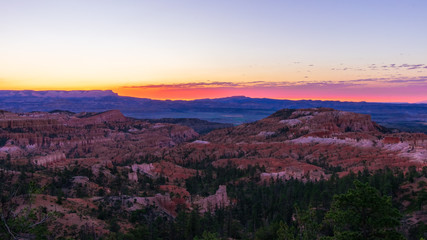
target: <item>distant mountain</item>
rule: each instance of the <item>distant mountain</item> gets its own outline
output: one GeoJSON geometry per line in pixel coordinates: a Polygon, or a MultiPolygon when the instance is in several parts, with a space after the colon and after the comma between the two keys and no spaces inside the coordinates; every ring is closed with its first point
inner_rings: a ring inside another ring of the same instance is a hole
{"type": "Polygon", "coordinates": [[[15,91],[0,90],[0,97],[25,97],[48,98],[90,98],[111,97],[115,97],[119,95],[110,90],[104,90],[106,91],[101,90],[81,91],[77,90],[69,91],[35,91],[31,90],[15,91]]]}
{"type": "Polygon", "coordinates": [[[16,112],[48,111],[59,110],[77,112],[101,112],[113,109],[118,109],[126,116],[135,118],[148,119],[173,118],[196,118],[213,122],[237,124],[252,122],[266,117],[280,109],[287,108],[293,109],[323,107],[371,115],[373,121],[389,128],[397,128],[404,131],[417,132],[427,132],[427,104],[389,103],[345,102],[335,101],[301,100],[297,101],[262,98],[252,98],[241,96],[213,99],[202,99],[190,101],[153,100],[144,98],[122,97],[111,91],[4,91],[0,92],[0,109],[16,112]]]}

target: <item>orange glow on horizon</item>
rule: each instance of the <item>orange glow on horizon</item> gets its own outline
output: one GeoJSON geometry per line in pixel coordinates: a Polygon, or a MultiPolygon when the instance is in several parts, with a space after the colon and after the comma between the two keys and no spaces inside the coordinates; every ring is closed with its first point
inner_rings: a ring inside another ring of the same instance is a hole
{"type": "MultiPolygon", "coordinates": [[[[158,100],[184,100],[207,99],[221,98],[235,96],[244,96],[254,98],[263,98],[297,100],[309,100],[365,102],[402,102],[415,103],[427,100],[425,93],[427,90],[427,77],[411,78],[413,77],[397,78],[385,78],[361,79],[341,81],[311,81],[307,80],[293,81],[239,81],[189,81],[185,82],[157,81],[152,84],[141,83],[129,83],[125,85],[112,84],[87,81],[85,85],[80,82],[72,82],[67,85],[60,84],[54,85],[43,83],[37,87],[31,86],[26,87],[17,80],[14,86],[8,85],[4,85],[5,80],[0,78],[0,90],[34,90],[38,91],[57,90],[67,91],[78,90],[88,91],[89,90],[111,90],[121,96],[125,96],[141,98],[146,98],[158,100]]],[[[11,82],[10,79],[5,82],[11,82]]]]}
{"type": "Polygon", "coordinates": [[[425,42],[427,31],[419,31],[425,28],[427,0],[409,4],[402,3],[390,4],[346,3],[342,1],[312,1],[308,5],[300,1],[274,1],[269,4],[258,1],[220,1],[213,3],[198,1],[62,1],[24,1],[3,1],[0,25],[0,90],[112,90],[123,96],[157,99],[187,100],[226,97],[240,95],[259,98],[290,99],[313,99],[351,101],[412,102],[427,101],[427,48],[425,42]]]}
{"type": "Polygon", "coordinates": [[[363,101],[368,102],[405,102],[414,103],[426,100],[423,97],[417,96],[412,97],[386,94],[380,95],[373,90],[373,93],[363,94],[359,92],[353,94],[339,93],[331,91],[323,91],[303,90],[297,91],[293,90],[273,89],[269,88],[265,89],[260,88],[256,89],[244,88],[193,88],[185,89],[163,88],[120,88],[112,90],[121,96],[127,96],[141,98],[147,98],[157,100],[185,100],[210,99],[237,96],[244,96],[254,98],[267,98],[276,99],[299,100],[311,100],[334,101],[342,101],[359,102],[363,101]]]}

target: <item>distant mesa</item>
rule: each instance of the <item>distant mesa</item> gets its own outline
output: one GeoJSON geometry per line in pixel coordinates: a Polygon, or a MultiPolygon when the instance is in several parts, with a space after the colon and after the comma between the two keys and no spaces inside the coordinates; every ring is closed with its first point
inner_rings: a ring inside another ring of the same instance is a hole
{"type": "Polygon", "coordinates": [[[84,91],[80,90],[62,91],[42,91],[26,90],[18,91],[4,90],[0,90],[0,97],[29,97],[52,98],[89,98],[112,97],[116,97],[119,95],[111,90],[94,90],[84,91]]]}
{"type": "Polygon", "coordinates": [[[398,103],[345,102],[335,101],[305,100],[291,100],[260,98],[253,98],[242,96],[236,96],[212,99],[201,99],[188,101],[176,100],[164,101],[124,96],[120,96],[110,90],[103,91],[99,90],[85,91],[13,91],[1,90],[0,95],[0,109],[13,112],[24,113],[37,111],[48,112],[59,110],[77,113],[82,112],[101,112],[116,109],[120,110],[125,116],[137,119],[187,119],[179,121],[181,125],[190,125],[201,134],[205,133],[217,127],[225,127],[219,125],[215,126],[209,123],[207,128],[203,122],[198,122],[187,120],[196,118],[216,123],[224,123],[236,125],[256,121],[267,117],[281,109],[294,109],[323,107],[346,111],[372,115],[372,120],[383,126],[409,132],[422,132],[427,133],[427,127],[425,114],[427,110],[427,100],[418,104],[398,103]]]}

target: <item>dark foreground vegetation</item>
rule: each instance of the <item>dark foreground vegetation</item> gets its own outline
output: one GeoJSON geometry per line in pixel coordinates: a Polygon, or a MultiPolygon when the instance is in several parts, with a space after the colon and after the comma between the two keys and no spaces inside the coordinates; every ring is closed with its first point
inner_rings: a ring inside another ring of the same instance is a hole
{"type": "MultiPolygon", "coordinates": [[[[99,237],[89,228],[80,230],[78,239],[308,239],[426,239],[427,227],[423,221],[410,226],[407,220],[412,212],[424,211],[427,204],[427,194],[424,190],[415,192],[403,187],[411,184],[426,185],[427,167],[420,172],[411,167],[407,173],[397,170],[386,169],[371,173],[367,171],[350,174],[341,178],[334,174],[330,179],[306,183],[296,180],[283,181],[272,179],[267,183],[259,183],[257,177],[258,167],[251,167],[245,170],[228,167],[224,168],[211,168],[202,176],[198,175],[186,180],[186,186],[191,193],[208,194],[220,184],[226,184],[229,196],[233,199],[233,204],[225,208],[218,208],[214,212],[201,214],[196,206],[191,210],[181,207],[176,218],[159,214],[155,206],[130,212],[120,210],[116,205],[102,206],[91,214],[108,222],[111,235],[99,237]],[[119,223],[127,223],[130,227],[126,229],[121,228],[119,223]],[[409,206],[402,206],[403,201],[410,202],[409,206]]],[[[21,195],[30,203],[33,194],[43,193],[57,196],[57,204],[64,199],[60,184],[67,185],[66,181],[61,183],[61,179],[67,179],[70,171],[63,172],[58,181],[48,186],[42,186],[33,180],[32,170],[20,169],[22,172],[18,183],[11,185],[6,174],[2,172],[0,185],[1,197],[1,216],[0,239],[11,239],[28,236],[38,239],[50,239],[55,238],[48,229],[50,219],[61,218],[59,214],[29,207],[19,218],[14,215],[14,205],[10,202],[12,198],[21,195]]],[[[113,193],[118,194],[127,183],[123,182],[112,187],[113,193]]],[[[161,181],[150,181],[151,186],[154,190],[161,181]]],[[[78,193],[85,198],[88,193],[78,193]]]]}
{"type": "MultiPolygon", "coordinates": [[[[164,218],[147,219],[143,213],[138,217],[130,219],[137,223],[137,227],[125,234],[121,233],[112,234],[113,238],[130,239],[281,239],[422,239],[427,233],[427,226],[422,222],[409,228],[405,224],[401,205],[398,201],[406,195],[401,188],[402,184],[412,182],[417,178],[427,175],[427,169],[423,172],[417,172],[413,169],[406,174],[400,171],[394,171],[387,169],[371,174],[367,171],[349,175],[342,178],[334,176],[329,180],[305,183],[296,180],[282,181],[271,180],[268,184],[258,184],[252,181],[228,185],[229,193],[235,200],[235,204],[225,209],[218,209],[213,213],[198,214],[197,208],[191,211],[182,210],[176,219],[172,220],[164,218]]],[[[411,197],[413,206],[412,211],[419,210],[427,203],[427,193],[423,191],[411,197]]],[[[203,177],[199,182],[204,183],[203,177]]]]}

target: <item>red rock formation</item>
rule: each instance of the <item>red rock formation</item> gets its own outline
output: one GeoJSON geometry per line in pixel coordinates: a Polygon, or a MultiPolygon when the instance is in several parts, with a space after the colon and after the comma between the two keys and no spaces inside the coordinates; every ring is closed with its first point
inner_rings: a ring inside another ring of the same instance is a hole
{"type": "MultiPolygon", "coordinates": [[[[132,206],[128,208],[128,210],[133,211],[138,209],[142,209],[148,206],[152,205],[156,206],[160,210],[170,216],[175,217],[177,213],[175,212],[177,204],[173,201],[172,200],[168,194],[164,195],[160,194],[157,194],[153,197],[126,197],[126,199],[120,199],[120,201],[125,202],[124,206],[132,206]]],[[[123,197],[116,197],[119,198],[125,198],[123,197]]]]}
{"type": "Polygon", "coordinates": [[[71,123],[69,124],[73,125],[80,126],[84,125],[108,123],[113,123],[126,122],[127,120],[125,116],[118,110],[111,110],[106,112],[98,113],[82,113],[75,115],[79,118],[75,119],[77,118],[72,119],[71,123]]]}
{"type": "Polygon", "coordinates": [[[400,142],[400,139],[396,137],[392,137],[388,136],[386,138],[385,136],[383,140],[382,140],[384,144],[396,144],[400,142]]]}
{"type": "MultiPolygon", "coordinates": [[[[185,179],[196,175],[197,170],[187,167],[195,163],[211,164],[215,167],[225,167],[228,163],[242,169],[257,165],[262,167],[256,173],[263,182],[278,178],[285,180],[292,178],[307,181],[314,181],[329,177],[331,173],[339,171],[339,176],[344,176],[351,171],[374,170],[392,167],[405,169],[412,165],[419,169],[427,165],[427,138],[426,134],[396,133],[388,134],[381,132],[381,127],[372,122],[368,115],[351,113],[321,108],[323,109],[282,110],[263,120],[226,129],[217,130],[201,137],[190,128],[171,124],[154,124],[125,118],[119,111],[110,111],[98,114],[88,113],[75,114],[69,113],[38,113],[16,114],[0,111],[0,159],[6,159],[9,155],[13,164],[21,164],[31,163],[59,170],[71,166],[79,166],[91,169],[94,176],[104,175],[107,183],[117,177],[112,174],[113,167],[119,172],[126,174],[131,186],[135,186],[142,175],[156,179],[163,176],[167,181],[158,189],[163,193],[148,192],[151,197],[138,197],[122,196],[118,197],[131,206],[128,210],[135,210],[153,204],[170,216],[176,216],[176,206],[181,205],[190,209],[191,203],[198,205],[202,211],[210,211],[217,206],[222,207],[230,205],[225,186],[221,186],[215,194],[206,198],[191,196],[185,188],[185,179]]],[[[101,187],[85,178],[73,179],[74,184],[87,185],[94,192],[101,187]]],[[[109,188],[103,187],[107,193],[109,188]]]]}
{"type": "Polygon", "coordinates": [[[170,147],[193,139],[199,135],[188,127],[170,124],[155,125],[136,120],[128,119],[118,111],[114,110],[98,114],[86,113],[82,114],[60,113],[38,113],[16,114],[5,112],[0,113],[0,137],[4,142],[0,149],[0,156],[12,155],[12,160],[17,161],[21,158],[25,158],[29,155],[34,156],[30,160],[37,165],[52,166],[67,159],[90,158],[98,158],[102,160],[112,160],[118,162],[134,160],[145,157],[148,152],[151,156],[162,157],[162,148],[170,147]]]}
{"type": "Polygon", "coordinates": [[[198,205],[201,213],[207,212],[209,211],[213,211],[217,208],[222,208],[226,207],[230,205],[230,201],[227,194],[226,187],[225,185],[220,185],[218,189],[215,194],[201,199],[194,202],[194,204],[198,205]]]}
{"type": "Polygon", "coordinates": [[[290,167],[298,169],[306,175],[308,174],[307,179],[317,179],[324,176],[324,172],[334,167],[340,167],[345,175],[350,171],[356,172],[367,168],[371,170],[381,169],[387,166],[405,168],[414,165],[419,169],[427,165],[427,136],[423,134],[397,133],[386,134],[379,131],[383,128],[372,122],[370,116],[322,108],[320,109],[286,110],[279,111],[267,118],[253,123],[244,124],[233,128],[217,130],[203,136],[201,140],[172,149],[167,155],[169,160],[181,164],[185,164],[189,162],[211,161],[215,166],[223,166],[229,162],[239,167],[257,164],[268,167],[265,176],[269,174],[281,176],[287,175],[283,169],[290,167]],[[308,168],[317,169],[317,172],[307,170],[308,168]]]}
{"type": "Polygon", "coordinates": [[[176,198],[188,200],[190,198],[190,194],[185,188],[174,185],[161,185],[159,189],[162,191],[169,192],[171,196],[173,193],[173,198],[176,198]]]}

